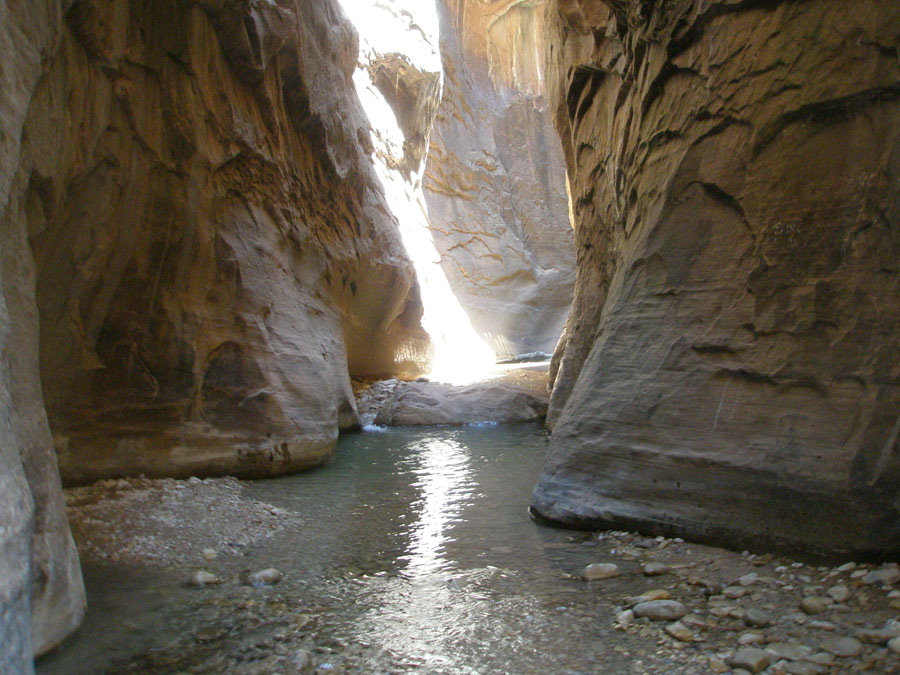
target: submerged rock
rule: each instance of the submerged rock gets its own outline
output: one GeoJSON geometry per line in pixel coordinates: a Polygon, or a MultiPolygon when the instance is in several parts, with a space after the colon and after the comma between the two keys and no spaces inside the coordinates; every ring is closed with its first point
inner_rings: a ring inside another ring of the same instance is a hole
{"type": "Polygon", "coordinates": [[[585,567],[581,574],[582,579],[589,581],[600,580],[618,576],[620,572],[618,565],[611,563],[594,563],[585,567]]]}

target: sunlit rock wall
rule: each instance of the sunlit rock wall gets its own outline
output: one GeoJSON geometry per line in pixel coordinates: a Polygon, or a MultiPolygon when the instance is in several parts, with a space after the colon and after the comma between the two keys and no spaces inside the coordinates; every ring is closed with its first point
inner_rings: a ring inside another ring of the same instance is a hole
{"type": "MultiPolygon", "coordinates": [[[[80,0],[66,14],[61,43],[32,99],[24,129],[22,154],[6,217],[4,277],[33,275],[40,326],[41,382],[64,478],[74,483],[122,474],[175,475],[230,473],[247,476],[270,475],[319,463],[329,456],[339,429],[358,422],[347,373],[393,373],[422,355],[425,338],[417,324],[421,311],[414,275],[371,168],[366,121],[349,81],[358,55],[356,36],[335,2],[107,2],[80,0]]],[[[37,330],[22,329],[33,345],[37,330]]]]}
{"type": "Polygon", "coordinates": [[[424,184],[432,232],[451,286],[480,334],[501,357],[535,351],[552,351],[561,331],[572,297],[574,278],[574,250],[568,213],[563,156],[543,91],[543,2],[452,0],[438,0],[441,17],[441,51],[445,76],[444,92],[431,137],[424,184]]]}
{"type": "Polygon", "coordinates": [[[548,84],[567,158],[576,231],[578,279],[567,341],[551,405],[555,421],[547,464],[534,493],[533,507],[543,516],[572,525],[633,527],[743,545],[778,545],[873,553],[900,553],[900,417],[900,63],[900,6],[884,1],[730,2],[675,0],[666,3],[551,0],[547,16],[548,84]]]}

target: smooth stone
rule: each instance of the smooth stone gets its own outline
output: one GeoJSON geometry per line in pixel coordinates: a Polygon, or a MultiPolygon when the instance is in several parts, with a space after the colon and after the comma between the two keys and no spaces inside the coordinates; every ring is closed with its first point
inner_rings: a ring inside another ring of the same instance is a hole
{"type": "Polygon", "coordinates": [[[755,608],[750,608],[746,610],[743,619],[745,624],[750,627],[757,627],[762,628],[768,626],[772,623],[772,619],[768,613],[762,610],[755,608]]]}
{"type": "Polygon", "coordinates": [[[825,668],[819,665],[807,662],[799,661],[792,661],[785,664],[784,667],[787,673],[791,675],[818,675],[825,672],[825,668]]]}
{"type": "Polygon", "coordinates": [[[868,585],[881,584],[887,586],[892,585],[900,579],[900,570],[897,566],[890,565],[872,571],[865,575],[862,579],[863,584],[868,585]]]}
{"type": "Polygon", "coordinates": [[[821,620],[811,621],[806,625],[810,628],[819,630],[832,631],[836,630],[836,625],[832,622],[821,620]]]}
{"type": "Polygon", "coordinates": [[[848,600],[852,594],[849,588],[841,583],[828,589],[827,593],[835,602],[842,603],[848,600]]]}
{"type": "Polygon", "coordinates": [[[642,571],[645,576],[659,576],[665,574],[669,571],[669,567],[665,563],[655,562],[652,562],[642,565],[642,571]]]}
{"type": "Polygon", "coordinates": [[[830,602],[824,598],[817,596],[810,596],[803,599],[800,603],[800,609],[807,614],[819,614],[825,612],[830,602]]]}
{"type": "Polygon", "coordinates": [[[753,573],[749,573],[739,578],[736,582],[741,586],[746,587],[751,585],[755,583],[759,580],[759,575],[754,572],[753,573]]]}
{"type": "Polygon", "coordinates": [[[645,592],[639,596],[626,598],[624,602],[626,605],[633,606],[645,602],[649,602],[659,600],[666,600],[671,598],[671,593],[664,589],[654,589],[645,592]]]}
{"type": "Polygon", "coordinates": [[[832,654],[826,651],[820,651],[806,658],[807,661],[826,666],[831,666],[835,664],[834,657],[832,654]]]}
{"type": "Polygon", "coordinates": [[[252,573],[248,579],[250,584],[254,586],[274,585],[280,582],[283,578],[283,574],[278,570],[274,568],[268,568],[252,573]]]}
{"type": "Polygon", "coordinates": [[[617,623],[621,628],[626,629],[630,626],[633,621],[635,617],[633,611],[629,609],[621,612],[616,616],[617,623]]]}
{"type": "Polygon", "coordinates": [[[215,560],[218,554],[215,549],[209,548],[204,548],[201,552],[202,557],[207,560],[215,560]]]}
{"type": "Polygon", "coordinates": [[[808,646],[792,642],[776,642],[766,645],[765,649],[771,653],[775,657],[780,659],[797,660],[803,659],[812,653],[812,649],[808,646]]]}
{"type": "Polygon", "coordinates": [[[764,643],[765,637],[762,633],[756,632],[744,632],[738,639],[738,644],[745,646],[760,644],[764,643]]]}
{"type": "Polygon", "coordinates": [[[189,585],[202,588],[208,585],[215,585],[221,583],[221,579],[215,575],[205,570],[199,570],[192,574],[188,582],[189,585]]]}
{"type": "Polygon", "coordinates": [[[722,659],[716,656],[710,656],[708,664],[709,668],[712,673],[719,674],[727,673],[730,669],[726,662],[722,659]]]}
{"type": "Polygon", "coordinates": [[[865,643],[885,645],[892,639],[900,636],[900,626],[894,624],[890,624],[882,628],[861,629],[856,632],[856,638],[865,643]]]}
{"type": "Polygon", "coordinates": [[[730,586],[723,589],[722,593],[726,598],[733,599],[738,599],[745,596],[749,591],[745,588],[741,586],[730,586]]]}
{"type": "Polygon", "coordinates": [[[303,649],[298,649],[291,658],[291,663],[296,669],[297,675],[307,675],[313,673],[315,669],[314,659],[312,653],[303,649]]]}
{"type": "Polygon", "coordinates": [[[620,572],[618,565],[611,563],[594,563],[585,567],[581,574],[582,579],[589,581],[601,580],[618,576],[620,572]]]}
{"type": "Polygon", "coordinates": [[[827,638],[820,641],[820,646],[823,650],[840,657],[850,657],[859,655],[862,649],[862,644],[858,639],[847,637],[837,637],[833,638],[827,638]]]}
{"type": "Polygon", "coordinates": [[[734,668],[742,668],[752,673],[759,673],[769,666],[771,662],[771,657],[769,653],[762,649],[754,647],[744,647],[736,652],[729,662],[734,668]]]}
{"type": "Polygon", "coordinates": [[[888,641],[887,646],[890,651],[897,654],[900,654],[900,637],[896,637],[888,641]]]}
{"type": "Polygon", "coordinates": [[[683,617],[686,613],[686,607],[680,602],[672,600],[656,600],[637,604],[634,608],[635,617],[644,617],[654,620],[660,620],[675,621],[683,617]]]}
{"type": "Polygon", "coordinates": [[[679,621],[677,621],[668,625],[664,629],[666,633],[674,638],[684,642],[691,642],[695,640],[695,635],[689,628],[679,621]]]}

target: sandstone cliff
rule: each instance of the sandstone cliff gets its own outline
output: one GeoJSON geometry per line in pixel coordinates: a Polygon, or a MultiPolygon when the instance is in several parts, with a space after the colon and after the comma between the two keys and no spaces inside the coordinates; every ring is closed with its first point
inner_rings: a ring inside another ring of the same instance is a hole
{"type": "Polygon", "coordinates": [[[574,278],[574,253],[567,207],[564,162],[543,90],[542,59],[543,44],[542,3],[510,0],[488,3],[465,0],[441,0],[438,4],[441,22],[441,51],[445,76],[443,98],[433,127],[424,184],[431,228],[447,278],[478,332],[502,358],[531,351],[553,351],[571,301],[574,278]]]}
{"type": "Polygon", "coordinates": [[[578,265],[575,300],[550,410],[554,425],[548,462],[534,493],[535,512],[566,524],[634,527],[738,544],[792,545],[869,553],[899,553],[900,405],[900,162],[900,12],[892,1],[767,2],[554,0],[548,4],[548,81],[571,181],[578,265]]]}
{"type": "Polygon", "coordinates": [[[350,82],[357,55],[356,37],[334,0],[311,3],[299,0],[43,1],[0,5],[0,204],[3,298],[9,313],[0,385],[3,426],[0,582],[0,669],[17,673],[27,652],[27,558],[31,550],[35,651],[46,650],[77,625],[84,604],[77,562],[62,507],[54,444],[64,478],[77,483],[109,475],[274,474],[316,464],[328,458],[339,430],[359,423],[348,377],[420,369],[427,346],[415,276],[371,166],[368,126],[350,82]]]}

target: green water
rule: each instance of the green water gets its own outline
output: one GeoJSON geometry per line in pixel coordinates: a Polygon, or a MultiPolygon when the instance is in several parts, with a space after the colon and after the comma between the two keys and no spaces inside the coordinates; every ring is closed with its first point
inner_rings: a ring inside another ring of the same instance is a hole
{"type": "MultiPolygon", "coordinates": [[[[631,672],[603,638],[612,631],[613,604],[570,576],[592,561],[593,542],[576,533],[540,526],[528,518],[527,504],[546,452],[546,433],[536,425],[486,427],[398,429],[347,436],[341,440],[334,462],[319,470],[248,485],[249,497],[300,513],[305,524],[295,531],[283,532],[239,555],[217,561],[217,573],[232,580],[242,570],[274,566],[286,574],[283,582],[273,588],[252,588],[233,582],[201,590],[186,588],[182,583],[189,570],[161,571],[118,565],[86,566],[90,607],[84,626],[75,638],[39,664],[39,673],[152,672],[233,672],[236,661],[248,671],[268,654],[300,648],[311,650],[320,672],[518,673],[631,672]],[[292,631],[293,621],[307,621],[302,631],[292,631]]],[[[613,579],[604,589],[613,596],[626,594],[626,582],[613,579]]]]}

